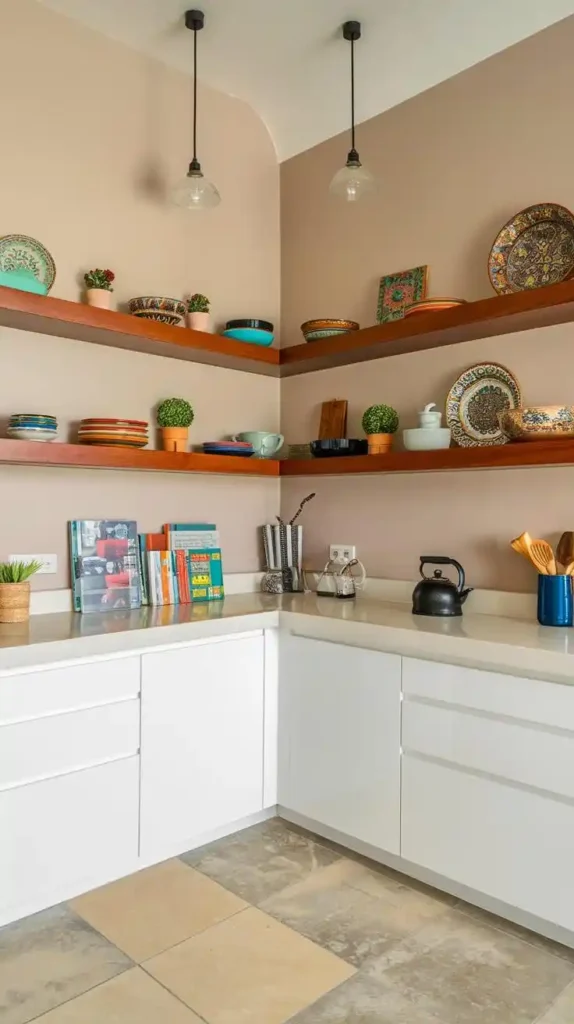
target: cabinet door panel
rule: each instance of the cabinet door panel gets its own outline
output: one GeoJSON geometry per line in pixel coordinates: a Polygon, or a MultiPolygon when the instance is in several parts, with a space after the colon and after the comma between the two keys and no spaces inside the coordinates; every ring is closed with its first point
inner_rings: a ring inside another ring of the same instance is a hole
{"type": "Polygon", "coordinates": [[[402,773],[402,854],[405,859],[574,932],[574,903],[571,866],[574,862],[574,807],[569,803],[411,756],[404,756],[402,773]]]}
{"type": "Polygon", "coordinates": [[[400,739],[400,659],[393,655],[298,637],[291,637],[286,640],[280,680],[280,743],[281,747],[279,801],[284,806],[346,834],[390,852],[399,853],[400,739]]]}
{"type": "Polygon", "coordinates": [[[208,643],[144,656],[142,679],[142,778],[141,855],[147,859],[164,850],[186,849],[192,839],[261,810],[263,806],[263,640],[262,636],[208,643]]]}

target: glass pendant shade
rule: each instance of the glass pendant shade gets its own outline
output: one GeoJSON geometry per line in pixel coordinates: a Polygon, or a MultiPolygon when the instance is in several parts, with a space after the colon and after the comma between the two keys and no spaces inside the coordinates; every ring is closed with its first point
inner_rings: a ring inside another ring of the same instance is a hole
{"type": "Polygon", "coordinates": [[[174,186],[172,194],[172,200],[175,205],[189,210],[200,209],[208,209],[219,205],[221,198],[220,194],[215,185],[203,176],[199,162],[195,168],[192,161],[187,176],[174,186]]]}
{"type": "Polygon", "coordinates": [[[354,159],[349,155],[346,165],[336,173],[331,182],[330,187],[330,193],[349,202],[356,202],[365,195],[372,193],[375,189],[375,179],[369,170],[363,166],[358,158],[354,159]]]}

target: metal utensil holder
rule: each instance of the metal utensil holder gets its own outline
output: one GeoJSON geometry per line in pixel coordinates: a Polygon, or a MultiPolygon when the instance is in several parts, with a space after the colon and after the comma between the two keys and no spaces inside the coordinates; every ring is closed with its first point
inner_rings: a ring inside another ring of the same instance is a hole
{"type": "Polygon", "coordinates": [[[353,559],[340,568],[340,563],[329,560],[319,578],[317,585],[317,595],[333,597],[344,599],[351,599],[355,597],[357,592],[364,584],[366,577],[366,572],[363,565],[357,559],[353,559]],[[358,564],[361,569],[360,579],[354,576],[352,570],[358,564]]]}

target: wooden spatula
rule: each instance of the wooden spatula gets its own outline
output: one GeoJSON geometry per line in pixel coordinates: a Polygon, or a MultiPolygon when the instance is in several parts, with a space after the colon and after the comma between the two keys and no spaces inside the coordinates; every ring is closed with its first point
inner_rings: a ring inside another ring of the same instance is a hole
{"type": "Polygon", "coordinates": [[[518,553],[522,555],[533,564],[529,548],[532,542],[531,538],[528,532],[525,532],[510,542],[512,548],[518,553]]]}
{"type": "Polygon", "coordinates": [[[565,531],[561,536],[556,549],[556,559],[564,568],[574,561],[574,531],[565,531]]]}
{"type": "Polygon", "coordinates": [[[552,547],[547,541],[539,539],[532,539],[529,547],[531,559],[541,574],[556,575],[556,561],[552,547]]]}

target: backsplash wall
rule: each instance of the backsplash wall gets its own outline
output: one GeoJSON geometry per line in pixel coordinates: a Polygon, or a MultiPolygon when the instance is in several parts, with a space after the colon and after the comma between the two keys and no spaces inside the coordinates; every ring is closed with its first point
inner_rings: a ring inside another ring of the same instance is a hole
{"type": "MultiPolygon", "coordinates": [[[[378,178],[378,195],[354,207],[328,195],[328,183],[349,148],[342,135],[282,164],[282,296],[284,344],[300,344],[299,323],[317,316],[352,317],[365,326],[374,323],[379,276],[426,262],[429,266],[429,294],[475,299],[493,294],[486,273],[487,256],[498,229],[522,207],[548,199],[574,208],[574,144],[571,133],[556,128],[570,121],[570,97],[574,89],[574,17],[564,21],[358,127],[358,143],[362,159],[378,178]]],[[[301,495],[317,489],[317,500],[305,511],[305,556],[312,566],[324,565],[330,541],[355,544],[371,575],[410,580],[417,575],[419,553],[444,553],[458,558],[468,571],[469,585],[519,591],[535,589],[535,573],[507,547],[509,539],[525,530],[550,538],[571,527],[574,517],[574,468],[395,475],[287,478],[282,481],[282,505],[287,515],[301,495]]],[[[493,359],[516,374],[528,403],[574,403],[574,324],[539,331],[482,340],[282,380],[282,427],[288,442],[305,442],[317,436],[321,402],[336,397],[350,400],[348,436],[361,436],[360,415],[372,402],[386,402],[398,408],[402,427],[416,425],[417,411],[434,399],[442,410],[448,389],[461,371],[474,363],[493,359]]]]}

